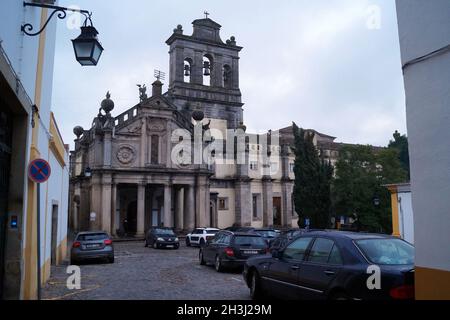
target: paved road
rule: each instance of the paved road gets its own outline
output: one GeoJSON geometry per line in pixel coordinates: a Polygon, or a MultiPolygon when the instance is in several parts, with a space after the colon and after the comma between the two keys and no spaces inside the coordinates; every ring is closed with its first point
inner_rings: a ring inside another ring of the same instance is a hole
{"type": "Polygon", "coordinates": [[[233,299],[240,300],[249,299],[249,291],[242,279],[241,273],[237,272],[218,273],[211,267],[198,265],[198,248],[188,248],[182,245],[179,250],[158,250],[144,247],[142,242],[124,242],[115,244],[115,264],[96,263],[81,265],[81,290],[69,290],[66,286],[67,275],[66,270],[67,265],[52,267],[52,276],[42,291],[42,299],[73,299],[77,300],[106,299],[131,299],[174,300],[178,299],[199,300],[228,300],[233,299]]]}

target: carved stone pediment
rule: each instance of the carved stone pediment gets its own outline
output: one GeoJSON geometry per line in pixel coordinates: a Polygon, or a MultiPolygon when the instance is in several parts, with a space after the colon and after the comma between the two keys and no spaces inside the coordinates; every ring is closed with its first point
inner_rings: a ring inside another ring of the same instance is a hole
{"type": "Polygon", "coordinates": [[[122,135],[139,136],[141,133],[142,123],[139,119],[139,121],[136,121],[130,124],[116,132],[116,134],[122,135]]]}
{"type": "Polygon", "coordinates": [[[164,121],[160,120],[152,119],[153,120],[149,120],[147,126],[147,130],[150,132],[155,132],[159,133],[167,131],[166,130],[166,124],[164,121]]]}

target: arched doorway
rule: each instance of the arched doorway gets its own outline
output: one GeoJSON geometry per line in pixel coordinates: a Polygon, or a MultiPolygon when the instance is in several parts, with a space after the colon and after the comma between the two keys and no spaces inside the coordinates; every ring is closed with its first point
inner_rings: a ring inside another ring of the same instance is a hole
{"type": "Polygon", "coordinates": [[[127,214],[126,216],[127,222],[124,226],[125,232],[128,235],[135,235],[137,231],[137,201],[132,201],[128,204],[127,209],[127,214]]]}

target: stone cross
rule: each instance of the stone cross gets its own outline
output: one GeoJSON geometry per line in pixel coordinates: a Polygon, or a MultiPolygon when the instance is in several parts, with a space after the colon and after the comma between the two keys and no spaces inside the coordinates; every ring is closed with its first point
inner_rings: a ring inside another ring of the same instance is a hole
{"type": "Polygon", "coordinates": [[[208,16],[211,14],[209,12],[205,11],[204,10],[205,18],[208,19],[208,16]]]}

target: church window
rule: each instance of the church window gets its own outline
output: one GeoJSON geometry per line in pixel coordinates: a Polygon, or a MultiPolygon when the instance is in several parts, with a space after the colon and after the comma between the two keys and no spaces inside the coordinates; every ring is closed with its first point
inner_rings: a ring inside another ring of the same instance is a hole
{"type": "Polygon", "coordinates": [[[159,162],[159,136],[157,135],[152,135],[151,138],[151,164],[158,164],[159,162]]]}
{"type": "Polygon", "coordinates": [[[211,56],[207,55],[206,54],[203,58],[203,85],[208,86],[210,86],[212,83],[211,79],[212,69],[212,60],[211,56]]]}
{"type": "Polygon", "coordinates": [[[224,65],[223,68],[223,86],[226,88],[231,88],[231,67],[228,65],[224,65]]]}
{"type": "Polygon", "coordinates": [[[258,168],[258,162],[256,161],[251,161],[250,164],[250,169],[253,170],[257,170],[258,168]]]}
{"type": "Polygon", "coordinates": [[[228,198],[219,198],[218,201],[218,210],[228,210],[228,198]]]}
{"type": "Polygon", "coordinates": [[[184,82],[187,83],[191,83],[192,69],[192,61],[190,58],[186,58],[184,61],[184,82]]]}

